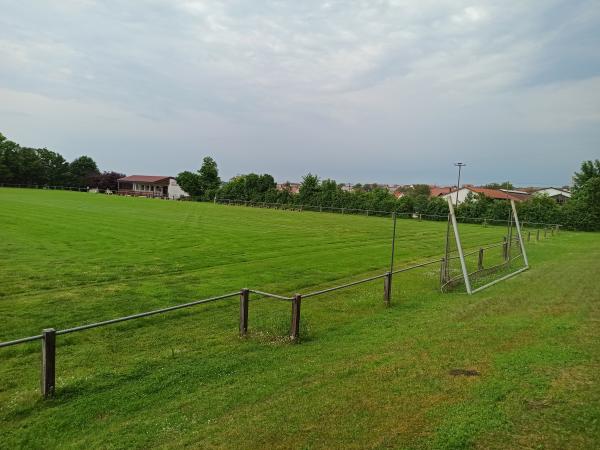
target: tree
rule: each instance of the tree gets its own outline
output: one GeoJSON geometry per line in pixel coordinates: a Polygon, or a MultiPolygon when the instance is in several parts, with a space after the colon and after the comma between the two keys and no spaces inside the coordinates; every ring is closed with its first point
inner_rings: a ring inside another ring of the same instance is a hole
{"type": "Polygon", "coordinates": [[[203,159],[203,163],[199,171],[199,180],[203,190],[204,191],[214,190],[219,188],[221,184],[221,181],[219,177],[217,164],[213,158],[208,156],[203,159]]]}
{"type": "Polygon", "coordinates": [[[267,196],[270,200],[276,200],[276,184],[273,177],[268,174],[258,175],[254,173],[243,175],[239,175],[233,178],[222,187],[219,192],[219,196],[223,198],[239,200],[263,201],[267,201],[267,196]]]}
{"type": "Polygon", "coordinates": [[[575,172],[573,177],[574,187],[574,192],[582,188],[587,181],[591,179],[596,177],[600,177],[600,160],[597,159],[593,161],[589,160],[585,161],[581,164],[581,172],[575,172]]]}
{"type": "Polygon", "coordinates": [[[508,181],[504,181],[506,182],[499,183],[495,182],[487,184],[484,186],[485,188],[496,189],[500,189],[513,190],[514,188],[513,184],[508,181]]]}
{"type": "Polygon", "coordinates": [[[212,199],[221,186],[221,181],[219,177],[217,164],[212,157],[203,157],[203,162],[201,168],[195,173],[188,171],[181,172],[176,178],[177,182],[181,188],[193,197],[200,197],[204,199],[212,199]]]}
{"type": "Polygon", "coordinates": [[[91,157],[86,156],[82,156],[72,161],[69,165],[69,173],[71,181],[74,185],[84,186],[89,184],[92,177],[97,176],[99,172],[97,165],[91,157]]]}
{"type": "Polygon", "coordinates": [[[68,184],[69,174],[69,163],[59,154],[44,148],[36,150],[40,160],[42,171],[41,176],[43,184],[54,185],[54,186],[68,184]]]}
{"type": "Polygon", "coordinates": [[[560,208],[556,201],[546,195],[535,195],[527,200],[518,204],[519,212],[519,216],[523,221],[543,223],[555,223],[559,222],[560,208]]]}
{"type": "Polygon", "coordinates": [[[431,189],[430,189],[429,185],[423,184],[415,184],[414,186],[407,191],[407,195],[414,197],[422,196],[429,197],[431,193],[431,189]]]}
{"type": "Polygon", "coordinates": [[[176,180],[179,186],[188,194],[192,197],[199,197],[204,193],[201,186],[199,174],[188,171],[185,171],[178,174],[176,180]]]}
{"type": "Polygon", "coordinates": [[[571,228],[584,231],[600,231],[600,177],[595,177],[589,179],[586,183],[577,190],[571,199],[564,207],[564,221],[571,228]]]}
{"type": "Polygon", "coordinates": [[[120,173],[112,171],[106,171],[91,177],[89,185],[97,188],[103,190],[109,189],[115,192],[118,188],[118,180],[126,176],[125,174],[120,173]]]}
{"type": "Polygon", "coordinates": [[[303,177],[302,182],[299,189],[299,200],[301,204],[310,204],[317,200],[320,189],[319,180],[318,176],[309,173],[303,177]]]}

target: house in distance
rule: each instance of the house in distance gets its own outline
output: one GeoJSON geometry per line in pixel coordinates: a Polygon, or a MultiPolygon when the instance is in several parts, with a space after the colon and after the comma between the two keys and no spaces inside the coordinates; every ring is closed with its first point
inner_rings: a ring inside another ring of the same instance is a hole
{"type": "Polygon", "coordinates": [[[181,198],[190,196],[177,184],[175,177],[165,176],[131,175],[117,180],[118,184],[118,195],[142,196],[152,198],[159,198],[177,200],[181,198]]]}

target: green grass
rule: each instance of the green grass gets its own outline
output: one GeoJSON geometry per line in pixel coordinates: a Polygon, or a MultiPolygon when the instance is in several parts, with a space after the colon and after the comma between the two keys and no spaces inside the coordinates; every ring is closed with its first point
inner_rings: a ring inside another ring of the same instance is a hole
{"type": "MultiPolygon", "coordinates": [[[[600,366],[600,283],[600,234],[563,233],[527,247],[531,270],[474,296],[438,293],[438,265],[395,276],[392,308],[383,307],[381,280],[302,302],[302,342],[296,346],[285,339],[290,319],[290,304],[265,298],[250,303],[250,337],[237,337],[238,304],[234,299],[57,338],[57,396],[45,402],[39,398],[39,342],[0,349],[0,448],[146,448],[150,447],[301,448],[596,448],[600,446],[600,388],[596,379],[600,366]],[[451,369],[472,369],[480,373],[472,377],[450,375],[451,369]]],[[[0,312],[2,341],[39,333],[43,327],[62,328],[171,305],[248,287],[290,295],[385,271],[389,263],[391,219],[282,211],[59,192],[0,189],[0,312]]],[[[442,255],[446,223],[398,220],[397,267],[442,255]]],[[[463,245],[469,248],[501,240],[503,227],[461,226],[463,245]]]]}

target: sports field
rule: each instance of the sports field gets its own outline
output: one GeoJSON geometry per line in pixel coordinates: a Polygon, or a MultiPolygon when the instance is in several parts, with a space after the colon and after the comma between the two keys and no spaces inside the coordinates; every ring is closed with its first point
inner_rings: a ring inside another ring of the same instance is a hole
{"type": "MultiPolygon", "coordinates": [[[[290,448],[512,448],[591,448],[600,446],[600,388],[595,378],[600,368],[600,263],[600,234],[565,232],[527,247],[532,270],[474,296],[439,293],[439,267],[435,265],[394,278],[392,308],[383,307],[381,280],[302,302],[301,344],[291,344],[286,338],[290,320],[290,304],[265,298],[250,304],[250,336],[238,338],[238,300],[234,299],[57,338],[57,396],[44,401],[39,398],[39,342],[0,349],[0,448],[142,448],[155,447],[290,448]],[[463,375],[454,368],[477,371],[472,377],[463,375]]],[[[389,218],[284,211],[52,191],[0,189],[0,341],[37,334],[45,327],[60,329],[182,303],[247,287],[289,295],[388,271],[392,230],[389,218]]],[[[398,220],[396,268],[442,256],[447,222],[398,220]]],[[[500,241],[506,230],[501,226],[461,225],[464,248],[500,241]]]]}

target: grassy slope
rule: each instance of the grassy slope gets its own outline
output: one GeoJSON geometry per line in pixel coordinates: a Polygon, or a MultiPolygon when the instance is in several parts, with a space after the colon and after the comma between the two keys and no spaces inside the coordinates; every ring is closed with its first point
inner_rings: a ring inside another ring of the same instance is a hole
{"type": "MultiPolygon", "coordinates": [[[[0,447],[142,447],[153,446],[278,447],[402,447],[411,448],[510,447],[587,448],[600,445],[600,390],[595,378],[600,365],[599,307],[600,235],[564,233],[557,238],[528,246],[533,270],[475,296],[437,293],[435,266],[395,278],[393,308],[382,307],[380,282],[305,301],[302,313],[303,344],[290,346],[283,338],[289,322],[289,305],[265,299],[251,303],[251,338],[237,339],[237,300],[58,338],[58,397],[46,402],[38,400],[39,343],[0,350],[0,447]],[[447,373],[452,368],[478,369],[480,377],[454,377],[447,373]]],[[[62,327],[109,318],[249,286],[289,293],[383,269],[388,261],[390,222],[385,219],[286,212],[54,192],[0,190],[0,222],[2,230],[0,272],[0,340],[22,337],[48,326],[62,327]]],[[[441,254],[445,224],[401,220],[398,256],[401,263],[441,254]]],[[[498,240],[504,230],[471,226],[463,228],[466,246],[498,240]]]]}

